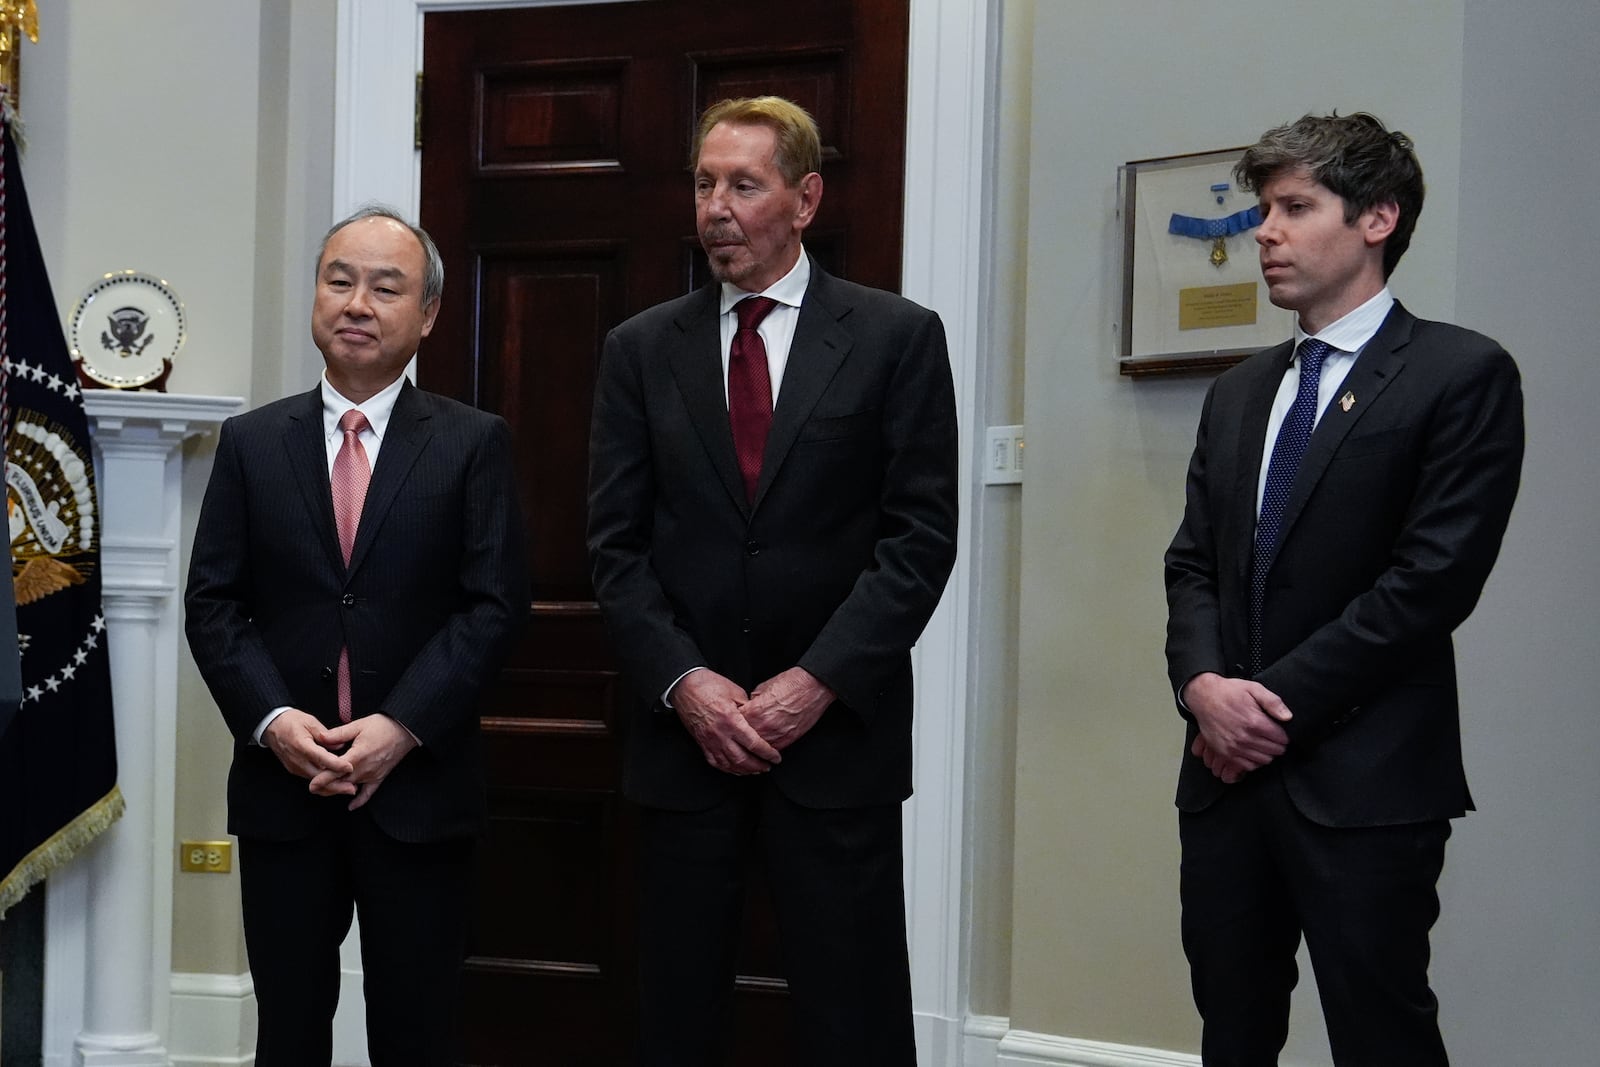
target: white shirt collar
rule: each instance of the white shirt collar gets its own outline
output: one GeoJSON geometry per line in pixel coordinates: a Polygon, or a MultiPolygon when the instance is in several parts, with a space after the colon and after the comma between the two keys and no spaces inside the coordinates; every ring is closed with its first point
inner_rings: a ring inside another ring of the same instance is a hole
{"type": "Polygon", "coordinates": [[[773,299],[784,305],[797,308],[801,305],[811,275],[809,259],[803,247],[796,263],[786,275],[759,294],[753,294],[729,282],[722,282],[721,289],[720,313],[726,314],[740,301],[752,295],[762,295],[773,299]]]}
{"type": "Polygon", "coordinates": [[[340,394],[328,379],[325,371],[321,381],[325,436],[331,436],[339,432],[339,420],[348,409],[357,408],[366,416],[373,433],[381,443],[396,401],[405,381],[403,374],[388,386],[364,402],[357,404],[340,394]]]}
{"type": "Polygon", "coordinates": [[[1297,319],[1295,329],[1295,350],[1307,337],[1313,336],[1346,353],[1358,352],[1368,343],[1382,325],[1395,301],[1390,289],[1386,286],[1374,296],[1333,323],[1311,335],[1303,331],[1297,319]]]}

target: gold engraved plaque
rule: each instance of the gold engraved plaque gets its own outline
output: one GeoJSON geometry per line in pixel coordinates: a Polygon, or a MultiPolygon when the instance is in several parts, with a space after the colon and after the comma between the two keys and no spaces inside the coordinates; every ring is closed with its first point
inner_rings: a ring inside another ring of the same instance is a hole
{"type": "Polygon", "coordinates": [[[1257,322],[1257,297],[1258,283],[1249,282],[1240,284],[1183,288],[1179,290],[1179,329],[1184,330],[1253,325],[1257,322]]]}

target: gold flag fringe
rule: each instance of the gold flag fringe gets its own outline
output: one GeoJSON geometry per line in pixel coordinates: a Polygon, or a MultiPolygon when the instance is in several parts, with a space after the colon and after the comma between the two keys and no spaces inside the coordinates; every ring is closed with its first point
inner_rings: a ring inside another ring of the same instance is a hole
{"type": "Polygon", "coordinates": [[[36,884],[42,881],[121,817],[125,808],[124,798],[115,784],[109,792],[23,858],[0,882],[0,918],[36,884]]]}

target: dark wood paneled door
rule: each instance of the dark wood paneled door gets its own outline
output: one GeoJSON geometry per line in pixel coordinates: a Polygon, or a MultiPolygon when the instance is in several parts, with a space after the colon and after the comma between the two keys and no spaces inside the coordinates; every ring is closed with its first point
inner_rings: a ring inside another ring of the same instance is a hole
{"type": "MultiPolygon", "coordinates": [[[[806,244],[828,269],[879,288],[898,288],[901,240],[908,0],[812,0],[806,2],[655,1],[428,14],[424,26],[422,222],[440,244],[450,278],[439,319],[418,363],[423,386],[506,416],[516,437],[534,580],[530,622],[483,711],[490,756],[491,827],[481,855],[465,980],[465,1059],[472,1064],[619,1065],[632,1059],[635,1011],[633,815],[619,795],[620,737],[631,702],[618,676],[593,596],[583,539],[588,422],[599,354],[605,333],[623,318],[703,283],[707,272],[695,238],[689,160],[694,120],[705,105],[725,97],[775,92],[800,102],[818,119],[824,143],[824,204],[806,244]]],[[[735,1064],[777,1067],[788,1063],[783,969],[764,884],[753,878],[736,997],[735,1064]]]]}

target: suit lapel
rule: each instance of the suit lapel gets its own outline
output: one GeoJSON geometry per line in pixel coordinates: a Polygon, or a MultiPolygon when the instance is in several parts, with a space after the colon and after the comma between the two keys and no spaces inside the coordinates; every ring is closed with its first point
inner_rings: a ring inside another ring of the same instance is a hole
{"type": "Polygon", "coordinates": [[[417,390],[408,381],[403,384],[392,411],[376,464],[373,469],[352,552],[349,572],[353,574],[359,567],[412,468],[432,435],[431,414],[417,390]]]}
{"type": "Polygon", "coordinates": [[[288,416],[283,438],[290,470],[306,506],[316,536],[335,567],[343,568],[333,510],[326,447],[326,437],[322,418],[323,402],[320,384],[301,396],[288,416]]]}
{"type": "Polygon", "coordinates": [[[730,496],[741,509],[747,508],[744,484],[733,443],[723,375],[719,321],[719,285],[709,282],[686,306],[674,322],[680,333],[668,356],[670,366],[690,418],[714,469],[730,496]]]}
{"type": "Polygon", "coordinates": [[[1281,523],[1280,542],[1290,536],[1295,522],[1341,444],[1356,424],[1373,408],[1381,394],[1405,367],[1399,351],[1409,341],[1414,318],[1396,302],[1382,326],[1365,347],[1333,395],[1334,399],[1318,420],[1291,488],[1281,523]],[[1351,398],[1348,410],[1339,400],[1345,397],[1351,398]]]}
{"type": "Polygon", "coordinates": [[[757,487],[755,506],[759,505],[820,398],[853,345],[852,337],[839,324],[852,310],[851,305],[839,303],[839,294],[830,277],[812,261],[812,276],[800,309],[774,412],[773,421],[764,452],[761,474],[757,487]]]}

